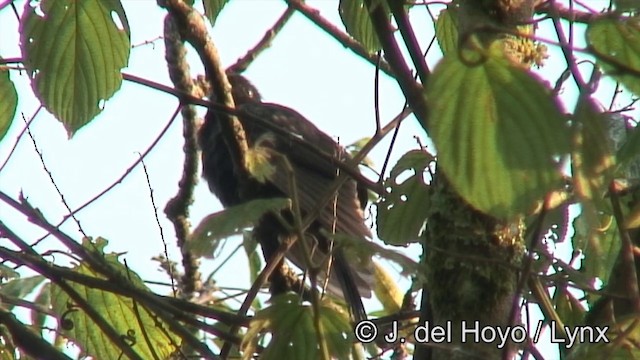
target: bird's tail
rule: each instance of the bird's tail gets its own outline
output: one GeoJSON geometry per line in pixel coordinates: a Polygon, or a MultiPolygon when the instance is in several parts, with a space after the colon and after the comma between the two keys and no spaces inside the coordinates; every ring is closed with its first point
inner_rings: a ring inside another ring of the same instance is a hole
{"type": "MultiPolygon", "coordinates": [[[[342,295],[350,308],[353,318],[356,323],[367,319],[367,315],[362,300],[362,294],[367,292],[370,298],[371,290],[369,284],[363,283],[359,285],[356,279],[356,275],[354,269],[349,265],[342,249],[339,248],[334,250],[333,259],[333,264],[332,268],[333,272],[330,276],[329,285],[331,282],[332,279],[336,278],[339,283],[342,295]]],[[[328,290],[332,293],[330,284],[328,290]]]]}

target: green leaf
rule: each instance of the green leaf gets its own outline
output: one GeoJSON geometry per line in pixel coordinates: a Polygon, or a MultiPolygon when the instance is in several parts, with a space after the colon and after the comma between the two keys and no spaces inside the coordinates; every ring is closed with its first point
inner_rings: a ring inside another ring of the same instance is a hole
{"type": "Polygon", "coordinates": [[[130,48],[130,30],[124,10],[118,0],[75,1],[71,0],[44,0],[37,4],[26,2],[24,15],[21,19],[21,40],[24,63],[31,77],[31,83],[34,91],[43,105],[63,123],[70,136],[101,112],[101,102],[110,98],[120,88],[122,80],[120,70],[127,65],[130,48]],[[118,29],[117,21],[122,29],[118,29]]]}
{"type": "Polygon", "coordinates": [[[290,206],[290,200],[282,198],[274,198],[272,199],[261,199],[255,200],[239,205],[231,207],[219,212],[206,216],[195,229],[189,238],[187,244],[188,249],[197,256],[204,256],[211,257],[217,246],[220,240],[241,233],[242,230],[255,224],[266,212],[273,211],[278,211],[290,206]]]}
{"type": "Polygon", "coordinates": [[[209,21],[212,26],[214,26],[218,16],[224,7],[230,0],[203,0],[204,9],[205,11],[205,15],[209,21]]]}
{"type": "Polygon", "coordinates": [[[0,263],[0,280],[4,281],[18,278],[20,277],[20,273],[15,270],[11,267],[4,264],[0,263]]]}
{"type": "Polygon", "coordinates": [[[340,234],[336,234],[333,238],[336,243],[343,249],[347,258],[359,261],[370,261],[370,258],[375,255],[392,262],[401,268],[400,272],[402,276],[409,277],[420,272],[418,263],[414,260],[400,252],[386,247],[372,241],[367,241],[363,242],[361,238],[340,234]]]}
{"type": "Polygon", "coordinates": [[[563,324],[572,328],[583,323],[585,311],[584,307],[580,304],[580,300],[576,299],[574,295],[569,292],[566,288],[558,287],[553,296],[556,311],[563,324]]]}
{"type": "MultiPolygon", "coordinates": [[[[597,210],[593,204],[585,204],[580,214],[574,219],[573,226],[575,233],[571,240],[574,251],[581,251],[584,256],[580,270],[587,277],[591,279],[600,279],[605,285],[609,280],[610,273],[618,255],[620,247],[620,243],[618,235],[618,229],[612,216],[607,214],[603,214],[597,210]]],[[[591,307],[598,298],[592,295],[587,295],[587,302],[591,307]]]]}
{"type": "Polygon", "coordinates": [[[540,80],[530,73],[511,64],[505,58],[488,55],[478,63],[472,64],[460,59],[457,54],[450,53],[437,65],[426,88],[426,96],[431,103],[431,128],[427,129],[434,141],[438,152],[438,164],[458,193],[477,209],[502,219],[522,214],[531,210],[534,203],[559,184],[560,175],[552,157],[568,152],[569,134],[558,106],[540,80]]]}
{"type": "Polygon", "coordinates": [[[16,113],[18,97],[17,92],[13,83],[10,79],[9,69],[7,67],[0,65],[0,141],[2,140],[8,131],[11,125],[16,113]]]}
{"type": "MultiPolygon", "coordinates": [[[[164,359],[177,350],[173,344],[178,343],[178,339],[169,329],[168,324],[164,323],[154,314],[149,312],[147,308],[135,302],[130,298],[121,296],[105,291],[92,288],[72,282],[67,282],[91,307],[94,311],[108,323],[116,333],[120,334],[136,353],[145,359],[159,358],[164,359]]],[[[110,341],[95,322],[57,285],[51,285],[51,300],[52,310],[59,315],[61,323],[59,330],[81,348],[85,354],[96,359],[119,359],[123,352],[110,341]]],[[[128,279],[136,287],[144,290],[148,289],[138,275],[132,272],[119,263],[116,254],[102,255],[111,267],[128,279]]],[[[101,251],[106,243],[105,239],[97,239],[95,243],[84,241],[83,245],[91,251],[97,253],[101,251]]],[[[69,270],[85,275],[100,278],[104,278],[86,266],[82,264],[69,270]]],[[[126,281],[121,278],[117,281],[126,281]]]]}
{"type": "Polygon", "coordinates": [[[640,95],[640,18],[631,18],[624,20],[616,18],[600,18],[589,25],[586,32],[587,40],[592,47],[599,62],[605,72],[620,82],[636,95],[640,95]]]}
{"type": "Polygon", "coordinates": [[[640,167],[640,128],[636,127],[628,132],[626,139],[618,150],[616,156],[618,163],[618,167],[627,175],[637,175],[639,171],[637,168],[640,167]],[[633,166],[637,169],[632,169],[633,166]]]}
{"type": "MultiPolygon", "coordinates": [[[[371,53],[378,51],[382,48],[370,18],[369,12],[364,0],[341,0],[339,4],[339,14],[347,32],[355,39],[359,42],[371,53]]],[[[378,6],[386,5],[386,2],[379,2],[378,6]]]]}
{"type": "Polygon", "coordinates": [[[615,0],[612,2],[616,5],[616,10],[622,12],[634,12],[640,11],[640,2],[637,0],[615,0]]]}
{"type": "MultiPolygon", "coordinates": [[[[367,144],[371,141],[371,137],[363,137],[350,144],[345,147],[351,157],[355,157],[363,148],[367,144]]],[[[367,155],[361,162],[360,164],[374,170],[375,165],[374,161],[367,155]]]]}
{"type": "Polygon", "coordinates": [[[602,112],[601,108],[594,100],[587,96],[581,96],[578,100],[575,112],[575,119],[578,123],[576,127],[578,130],[575,135],[574,142],[575,148],[572,154],[572,170],[574,186],[577,195],[584,200],[600,200],[607,189],[610,182],[613,178],[613,168],[615,164],[615,159],[613,155],[613,140],[608,137],[611,120],[609,116],[602,112]]]}
{"type": "MultiPolygon", "coordinates": [[[[250,359],[256,349],[256,341],[265,330],[272,332],[272,337],[269,343],[260,355],[260,359],[266,360],[273,359],[320,359],[318,337],[315,331],[312,306],[299,304],[299,295],[290,293],[274,297],[272,305],[258,312],[253,319],[241,345],[244,355],[243,359],[250,359]]],[[[352,331],[346,314],[336,306],[324,301],[319,304],[320,308],[320,326],[323,331],[324,339],[333,358],[342,359],[348,358],[351,343],[352,331]]]]}
{"type": "MultiPolygon", "coordinates": [[[[50,308],[51,304],[51,293],[50,291],[51,283],[47,282],[42,287],[34,300],[34,303],[44,308],[50,308]]],[[[39,311],[35,310],[31,310],[31,324],[38,328],[44,328],[47,317],[45,313],[39,311]]]]}
{"type": "MultiPolygon", "coordinates": [[[[635,314],[616,318],[616,324],[610,324],[605,334],[607,341],[598,337],[598,333],[592,328],[577,328],[574,330],[587,330],[583,333],[587,334],[584,341],[578,341],[575,347],[571,349],[570,355],[566,358],[569,360],[598,360],[602,359],[613,360],[627,360],[640,358],[640,318],[639,314],[635,314]],[[592,339],[588,334],[591,332],[595,333],[592,339]]],[[[605,328],[599,324],[601,329],[605,328]]]]}
{"type": "Polygon", "coordinates": [[[412,150],[403,155],[391,171],[389,179],[384,183],[388,191],[377,204],[377,229],[379,238],[387,244],[405,246],[409,243],[417,241],[421,230],[428,215],[429,195],[428,188],[423,179],[424,174],[433,159],[428,153],[418,150],[412,150]],[[408,172],[411,175],[400,181],[408,172]]]}
{"type": "MultiPolygon", "coordinates": [[[[34,291],[36,287],[40,285],[45,279],[43,276],[37,275],[39,276],[35,276],[24,278],[17,278],[0,285],[0,294],[18,299],[22,299],[34,291]]],[[[13,306],[10,304],[3,304],[7,309],[11,309],[13,306]]]]}
{"type": "Polygon", "coordinates": [[[260,255],[257,249],[257,243],[251,235],[251,233],[245,232],[243,238],[243,247],[245,251],[249,263],[250,281],[253,284],[257,278],[262,268],[262,263],[260,255]]]}
{"type": "Polygon", "coordinates": [[[640,203],[637,203],[631,210],[629,214],[625,217],[624,224],[624,228],[627,229],[632,229],[640,227],[640,203]]]}
{"type": "Polygon", "coordinates": [[[435,23],[435,31],[437,40],[444,55],[452,51],[456,51],[458,44],[457,15],[457,11],[455,6],[448,6],[445,10],[441,11],[435,23]]]}

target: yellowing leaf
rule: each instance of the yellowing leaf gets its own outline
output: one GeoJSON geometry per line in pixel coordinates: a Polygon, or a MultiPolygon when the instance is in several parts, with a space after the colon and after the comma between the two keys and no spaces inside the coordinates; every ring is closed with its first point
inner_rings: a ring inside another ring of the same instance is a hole
{"type": "Polygon", "coordinates": [[[624,226],[625,229],[631,229],[640,227],[640,204],[636,204],[629,214],[625,217],[624,226]]]}
{"type": "MultiPolygon", "coordinates": [[[[144,359],[165,358],[177,350],[175,344],[179,343],[177,336],[170,331],[168,325],[160,320],[145,307],[135,303],[131,298],[68,281],[67,284],[88,303],[95,314],[103,319],[116,333],[120,335],[133,351],[144,359]]],[[[51,285],[51,305],[53,311],[61,316],[61,324],[60,331],[82,349],[85,354],[96,359],[118,359],[122,354],[121,349],[115,346],[99,325],[85,311],[78,307],[65,291],[56,285],[51,285]]],[[[132,285],[141,289],[148,290],[146,286],[136,274],[131,272],[118,262],[115,254],[109,254],[104,257],[114,269],[122,274],[126,274],[132,285]]],[[[84,246],[93,252],[100,253],[107,241],[98,238],[95,243],[84,241],[84,246]]],[[[85,265],[78,265],[70,270],[80,274],[105,279],[85,265]]]]}
{"type": "Polygon", "coordinates": [[[396,281],[391,276],[389,272],[379,264],[374,262],[375,276],[376,279],[375,284],[374,292],[382,304],[387,314],[392,314],[398,312],[402,305],[403,295],[396,281]]]}

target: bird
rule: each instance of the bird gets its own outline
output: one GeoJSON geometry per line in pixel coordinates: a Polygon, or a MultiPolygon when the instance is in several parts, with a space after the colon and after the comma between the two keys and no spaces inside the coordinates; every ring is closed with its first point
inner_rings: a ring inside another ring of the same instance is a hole
{"type": "MultiPolygon", "coordinates": [[[[297,111],[282,105],[264,102],[257,88],[244,76],[229,72],[228,78],[239,121],[242,125],[249,147],[258,144],[286,157],[293,174],[302,217],[316,209],[317,205],[339,174],[336,162],[319,155],[317,151],[297,145],[290,140],[292,136],[304,141],[342,161],[351,159],[346,150],[297,111]],[[259,118],[287,131],[288,136],[271,131],[254,119],[259,118]]],[[[364,210],[367,203],[368,190],[349,177],[337,192],[336,197],[326,205],[306,231],[305,238],[320,255],[330,254],[332,258],[327,285],[327,292],[345,299],[355,322],[366,319],[366,312],[362,303],[362,297],[371,297],[374,280],[374,265],[370,257],[348,260],[342,248],[332,246],[330,236],[333,232],[368,241],[371,237],[371,232],[364,220],[364,210]]],[[[292,196],[290,185],[291,170],[287,171],[275,161],[273,175],[263,182],[248,175],[237,174],[230,151],[221,131],[219,113],[210,109],[198,134],[198,139],[202,153],[203,176],[212,192],[225,208],[245,203],[251,200],[292,196]]],[[[285,228],[275,215],[267,213],[254,225],[253,236],[261,246],[266,262],[276,253],[280,243],[288,237],[297,236],[285,228]]],[[[284,257],[304,271],[306,266],[300,244],[296,242],[284,257]]],[[[284,209],[281,217],[292,221],[292,213],[284,209]]],[[[326,271],[319,275],[326,278],[326,271]]]]}

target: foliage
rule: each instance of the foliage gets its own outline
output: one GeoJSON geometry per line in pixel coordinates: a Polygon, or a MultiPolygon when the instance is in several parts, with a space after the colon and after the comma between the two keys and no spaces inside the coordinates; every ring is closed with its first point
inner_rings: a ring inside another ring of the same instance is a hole
{"type": "Polygon", "coordinates": [[[24,64],[31,77],[34,91],[45,107],[63,122],[70,136],[91,120],[101,111],[99,102],[109,99],[120,87],[122,79],[120,73],[121,69],[127,65],[130,45],[129,40],[130,32],[125,13],[119,1],[111,1],[79,2],[62,0],[64,1],[43,1],[36,7],[27,2],[21,22],[21,41],[24,64]],[[116,15],[119,23],[112,21],[112,13],[116,15]]]}
{"type": "Polygon", "coordinates": [[[533,202],[539,200],[551,189],[559,184],[560,174],[552,159],[556,156],[564,156],[568,150],[569,135],[559,108],[538,79],[493,53],[483,54],[468,54],[448,54],[434,70],[431,80],[426,89],[426,97],[432,100],[432,122],[430,132],[439,153],[438,163],[459,193],[476,208],[499,218],[507,218],[523,214],[533,207],[533,202]],[[465,139],[465,141],[450,141],[450,139],[465,139]]]}
{"type": "MultiPolygon", "coordinates": [[[[180,267],[165,255],[156,259],[172,289],[160,294],[129,268],[121,255],[104,251],[108,241],[86,233],[74,214],[107,194],[136,167],[77,210],[72,207],[46,166],[52,159],[44,157],[32,136],[36,151],[66,210],[64,219],[73,219],[79,231],[72,232],[38,209],[22,194],[7,194],[0,185],[0,354],[3,359],[71,357],[64,341],[74,343],[81,357],[145,359],[243,357],[309,359],[385,357],[442,359],[462,355],[514,357],[516,349],[465,343],[420,347],[408,331],[429,317],[437,324],[475,320],[492,325],[517,326],[519,300],[543,313],[537,330],[550,327],[566,340],[577,330],[601,330],[610,343],[582,341],[573,348],[561,347],[538,358],[631,358],[638,354],[640,210],[640,137],[634,105],[640,95],[640,8],[632,1],[612,1],[612,7],[600,13],[575,3],[566,8],[560,2],[506,1],[456,1],[405,6],[386,0],[342,0],[334,7],[344,32],[302,0],[284,0],[287,10],[250,53],[229,68],[246,69],[271,43],[294,11],[300,13],[355,54],[396,81],[415,119],[422,127],[418,146],[400,156],[387,174],[387,159],[379,170],[370,162],[365,163],[380,179],[357,178],[356,165],[334,158],[335,164],[375,194],[375,229],[383,245],[334,233],[335,247],[345,247],[352,262],[358,254],[375,254],[375,293],[383,306],[374,322],[382,332],[364,349],[358,345],[342,301],[319,295],[315,289],[275,296],[266,308],[259,294],[275,265],[262,260],[249,230],[265,214],[292,207],[298,199],[261,199],[210,214],[191,231],[191,194],[183,188],[195,187],[197,164],[195,105],[229,115],[231,125],[236,111],[216,102],[224,71],[209,31],[235,2],[224,0],[158,0],[158,6],[166,15],[164,40],[174,42],[176,56],[153,54],[184,79],[170,87],[122,72],[130,64],[132,32],[122,1],[29,0],[21,10],[15,2],[2,2],[0,13],[16,13],[21,55],[0,53],[0,141],[7,144],[22,115],[20,101],[35,98],[78,141],[77,131],[93,122],[117,94],[125,94],[124,79],[176,97],[184,120],[184,177],[165,214],[174,225],[180,267]],[[241,246],[248,261],[250,286],[241,305],[218,286],[216,270],[206,279],[200,274],[199,259],[206,256],[219,261],[228,237],[244,235],[241,246]],[[185,57],[187,43],[199,56],[208,77],[192,79],[185,57]],[[560,43],[548,42],[519,25],[535,20],[539,31],[552,31],[560,43]],[[398,323],[404,340],[386,345],[379,337],[398,323]],[[10,214],[17,214],[44,233],[41,239],[16,224],[10,214]],[[18,76],[27,76],[31,90],[15,90],[18,76]],[[569,233],[572,256],[555,251],[565,240],[569,233]],[[408,246],[418,264],[397,249],[408,246]],[[379,266],[386,261],[396,262],[403,270],[379,266]],[[398,278],[413,280],[411,286],[397,287],[398,278]],[[575,41],[582,34],[588,46],[581,48],[575,41]],[[426,27],[424,13],[437,14],[426,27]],[[560,227],[555,238],[547,233],[560,227]]],[[[376,106],[376,132],[354,146],[353,157],[360,161],[409,115],[406,109],[387,125],[381,124],[376,106]]],[[[260,146],[247,149],[244,159],[250,174],[262,182],[275,174],[260,146]]],[[[293,209],[295,232],[304,233],[308,221],[293,209]]],[[[227,145],[244,141],[242,129],[230,127],[234,137],[225,138],[227,145]]],[[[314,285],[323,261],[304,275],[314,285]]],[[[535,344],[524,342],[523,354],[542,352],[535,344]]],[[[292,244],[282,239],[281,252],[292,244]]],[[[239,18],[242,27],[254,25],[239,18]]]]}

